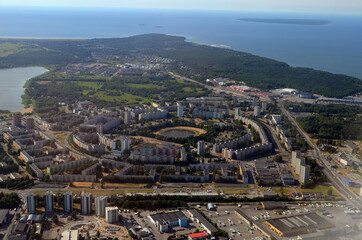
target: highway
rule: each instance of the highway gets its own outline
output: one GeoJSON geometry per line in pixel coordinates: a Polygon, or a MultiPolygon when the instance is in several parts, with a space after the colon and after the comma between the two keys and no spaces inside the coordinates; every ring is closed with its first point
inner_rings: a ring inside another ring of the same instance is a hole
{"type": "Polygon", "coordinates": [[[335,174],[323,156],[318,148],[311,140],[308,134],[302,130],[295,119],[289,111],[284,108],[283,103],[281,101],[277,103],[284,115],[286,115],[289,120],[305,140],[312,149],[313,156],[314,156],[318,164],[321,168],[330,181],[337,190],[344,198],[352,203],[357,209],[362,209],[362,202],[360,199],[360,197],[347,187],[340,178],[340,177],[335,174]]]}

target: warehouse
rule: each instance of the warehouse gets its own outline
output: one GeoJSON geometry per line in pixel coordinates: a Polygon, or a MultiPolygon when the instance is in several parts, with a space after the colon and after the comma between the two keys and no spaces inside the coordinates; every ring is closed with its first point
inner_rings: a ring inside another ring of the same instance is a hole
{"type": "Polygon", "coordinates": [[[160,232],[167,232],[170,226],[171,227],[177,227],[175,226],[186,227],[188,224],[188,220],[189,220],[186,216],[182,211],[176,211],[172,212],[164,212],[153,214],[148,216],[151,221],[157,228],[160,232]]]}
{"type": "Polygon", "coordinates": [[[217,232],[218,230],[203,216],[196,210],[194,209],[187,210],[189,214],[190,214],[194,221],[195,221],[201,224],[201,225],[205,230],[207,233],[211,235],[217,232]]]}
{"type": "Polygon", "coordinates": [[[325,219],[319,216],[315,213],[309,213],[305,214],[298,215],[266,220],[264,223],[268,226],[274,231],[281,236],[286,237],[295,236],[308,233],[314,232],[317,230],[325,229],[334,227],[334,225],[329,222],[325,219]]]}
{"type": "Polygon", "coordinates": [[[285,207],[284,203],[279,201],[265,201],[261,203],[263,207],[264,210],[269,210],[280,209],[284,209],[285,207]]]}

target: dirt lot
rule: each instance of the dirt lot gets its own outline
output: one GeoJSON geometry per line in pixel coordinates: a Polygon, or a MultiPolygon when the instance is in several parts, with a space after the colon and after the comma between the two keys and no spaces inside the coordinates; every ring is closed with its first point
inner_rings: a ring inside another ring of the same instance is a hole
{"type": "Polygon", "coordinates": [[[93,183],[91,182],[73,182],[73,186],[79,188],[89,188],[91,187],[93,183]]]}

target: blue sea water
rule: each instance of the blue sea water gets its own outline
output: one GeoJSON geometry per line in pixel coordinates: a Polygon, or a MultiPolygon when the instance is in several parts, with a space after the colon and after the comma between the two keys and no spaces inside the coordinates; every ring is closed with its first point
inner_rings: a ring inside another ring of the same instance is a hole
{"type": "Polygon", "coordinates": [[[100,38],[123,37],[139,34],[150,33],[161,33],[185,36],[188,41],[204,44],[229,46],[233,49],[283,61],[295,66],[311,67],[317,69],[354,76],[362,79],[362,16],[322,15],[274,13],[243,12],[172,10],[145,9],[95,8],[70,8],[0,7],[0,37],[51,38],[100,38]],[[330,20],[331,24],[318,26],[260,23],[241,21],[237,18],[293,18],[330,20]]]}

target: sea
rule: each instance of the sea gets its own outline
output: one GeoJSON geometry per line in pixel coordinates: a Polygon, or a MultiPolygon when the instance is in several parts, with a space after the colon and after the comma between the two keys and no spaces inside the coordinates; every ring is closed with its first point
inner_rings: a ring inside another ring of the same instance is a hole
{"type": "Polygon", "coordinates": [[[141,34],[152,33],[161,33],[173,35],[185,36],[187,41],[234,49],[282,61],[294,66],[308,67],[331,72],[345,74],[362,79],[362,16],[350,15],[283,13],[228,11],[180,10],[154,9],[93,8],[19,7],[0,7],[0,37],[23,38],[107,38],[124,37],[141,34]],[[308,25],[252,22],[237,20],[241,18],[307,19],[327,20],[331,23],[324,25],[308,25]]]}

